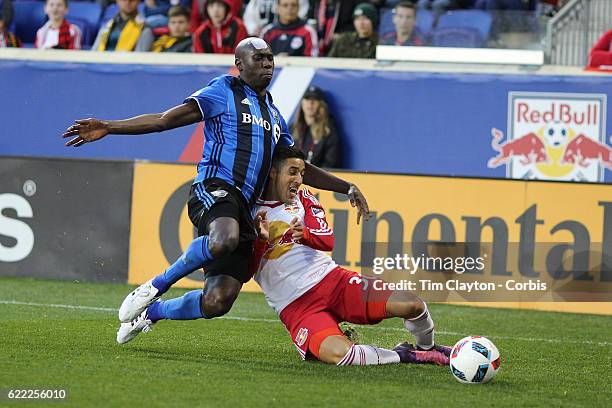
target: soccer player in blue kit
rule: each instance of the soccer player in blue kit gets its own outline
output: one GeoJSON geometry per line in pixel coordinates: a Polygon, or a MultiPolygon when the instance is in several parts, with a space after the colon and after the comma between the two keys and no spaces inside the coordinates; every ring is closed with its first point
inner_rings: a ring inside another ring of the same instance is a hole
{"type": "MultiPolygon", "coordinates": [[[[286,123],[275,106],[267,89],[272,79],[274,67],[274,57],[268,43],[252,36],[240,42],[235,50],[235,64],[239,72],[239,77],[223,75],[214,79],[204,88],[194,93],[181,104],[162,113],[141,115],[130,119],[112,121],[93,119],[77,120],[62,136],[71,138],[65,145],[77,147],[100,139],[109,134],[143,134],[163,131],[205,121],[203,157],[197,168],[198,173],[191,188],[188,204],[188,214],[198,233],[182,256],[164,272],[140,286],[128,295],[119,309],[119,318],[122,323],[117,335],[118,343],[128,342],[141,332],[149,330],[152,322],[160,319],[183,320],[218,317],[227,313],[237,297],[243,284],[250,279],[248,264],[256,236],[252,210],[265,185],[271,165],[274,148],[278,145],[292,145],[293,141],[286,123]],[[206,274],[205,289],[191,291],[179,298],[157,301],[175,282],[204,266],[206,274]]],[[[304,183],[315,188],[348,194],[352,205],[358,208],[358,219],[369,216],[367,201],[356,186],[308,163],[305,170],[304,183]]]]}

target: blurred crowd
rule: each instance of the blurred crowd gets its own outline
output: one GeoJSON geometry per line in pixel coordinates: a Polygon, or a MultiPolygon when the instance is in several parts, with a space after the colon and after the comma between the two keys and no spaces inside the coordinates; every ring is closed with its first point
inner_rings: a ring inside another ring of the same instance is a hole
{"type": "MultiPolygon", "coordinates": [[[[375,58],[376,45],[420,46],[425,45],[465,46],[485,46],[489,35],[496,35],[495,26],[503,22],[497,13],[501,10],[528,12],[545,5],[544,12],[552,12],[562,5],[564,0],[484,0],[226,0],[96,0],[89,1],[63,0],[0,0],[0,47],[34,47],[40,49],[84,49],[129,52],[137,51],[232,54],[238,42],[249,36],[259,36],[269,43],[275,55],[313,57],[375,58]]],[[[342,138],[334,120],[325,91],[312,85],[303,96],[293,122],[290,126],[297,145],[304,153],[308,161],[320,167],[342,168],[342,138]]],[[[610,49],[611,32],[598,47],[603,52],[610,49]]],[[[597,58],[609,64],[608,59],[600,53],[597,58]]]]}
{"type": "Polygon", "coordinates": [[[463,39],[456,44],[447,36],[466,36],[459,31],[444,32],[434,31],[439,22],[441,27],[449,10],[475,10],[473,20],[478,25],[489,24],[480,37],[486,37],[496,23],[495,10],[533,11],[544,4],[550,10],[560,7],[564,0],[290,0],[119,0],[69,1],[65,0],[0,0],[0,47],[33,46],[37,48],[86,49],[101,51],[145,51],[162,52],[233,53],[235,45],[247,36],[260,36],[268,42],[276,55],[299,56],[319,56],[357,58],[374,58],[376,45],[418,45],[482,46],[488,38],[463,39]]]}

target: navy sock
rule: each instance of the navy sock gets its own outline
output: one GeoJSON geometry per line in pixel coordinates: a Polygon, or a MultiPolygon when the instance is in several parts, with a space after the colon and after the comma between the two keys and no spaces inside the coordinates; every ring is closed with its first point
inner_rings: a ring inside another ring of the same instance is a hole
{"type": "Polygon", "coordinates": [[[201,300],[203,291],[200,289],[191,291],[180,297],[163,301],[161,300],[154,303],[147,309],[147,317],[154,322],[164,319],[173,320],[192,320],[201,318],[205,318],[201,311],[201,300]]]}
{"type": "Polygon", "coordinates": [[[152,283],[154,287],[158,289],[160,294],[164,293],[177,281],[209,263],[213,258],[208,247],[208,236],[205,235],[194,239],[187,249],[180,258],[163,273],[154,278],[152,283]]]}

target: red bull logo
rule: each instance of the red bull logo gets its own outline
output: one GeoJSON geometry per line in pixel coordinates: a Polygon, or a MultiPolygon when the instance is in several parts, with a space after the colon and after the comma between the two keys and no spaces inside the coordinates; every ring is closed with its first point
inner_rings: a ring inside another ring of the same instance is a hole
{"type": "Polygon", "coordinates": [[[291,249],[295,243],[293,239],[293,232],[289,225],[282,221],[274,221],[270,223],[269,231],[271,244],[264,256],[265,259],[277,259],[291,249]]]}
{"type": "Polygon", "coordinates": [[[493,168],[505,165],[507,170],[507,178],[602,182],[605,170],[612,170],[612,148],[607,144],[605,131],[606,95],[588,94],[519,93],[512,91],[509,95],[508,131],[505,142],[503,132],[493,127],[491,132],[493,149],[498,154],[489,160],[488,167],[493,168]]]}

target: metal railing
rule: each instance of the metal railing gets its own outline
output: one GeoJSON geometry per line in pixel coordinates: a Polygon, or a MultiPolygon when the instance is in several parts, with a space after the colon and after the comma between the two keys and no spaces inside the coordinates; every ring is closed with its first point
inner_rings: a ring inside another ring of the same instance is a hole
{"type": "Polygon", "coordinates": [[[546,62],[554,65],[585,66],[588,60],[588,54],[590,49],[600,37],[604,33],[612,28],[612,0],[572,0],[550,20],[547,25],[546,48],[546,62]]]}

